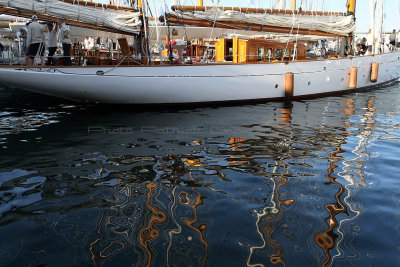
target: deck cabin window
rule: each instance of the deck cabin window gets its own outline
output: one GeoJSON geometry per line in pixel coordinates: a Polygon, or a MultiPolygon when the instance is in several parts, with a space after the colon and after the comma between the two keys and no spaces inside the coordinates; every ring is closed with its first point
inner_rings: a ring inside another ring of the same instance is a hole
{"type": "Polygon", "coordinates": [[[265,48],[263,47],[258,47],[257,54],[257,62],[261,62],[264,61],[265,53],[265,48]]]}
{"type": "Polygon", "coordinates": [[[273,54],[273,48],[267,48],[266,53],[266,57],[268,61],[270,61],[274,59],[273,54]]]}
{"type": "Polygon", "coordinates": [[[233,40],[226,40],[226,45],[225,56],[225,60],[228,61],[233,61],[233,40]]]}
{"type": "Polygon", "coordinates": [[[276,48],[275,51],[275,58],[276,60],[280,60],[282,57],[282,49],[280,48],[276,48]]]}

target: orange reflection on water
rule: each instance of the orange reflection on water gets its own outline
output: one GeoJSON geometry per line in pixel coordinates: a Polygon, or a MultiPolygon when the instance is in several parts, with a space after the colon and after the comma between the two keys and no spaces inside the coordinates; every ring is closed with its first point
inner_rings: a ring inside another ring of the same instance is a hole
{"type": "MultiPolygon", "coordinates": [[[[194,212],[194,218],[193,220],[185,219],[185,223],[199,234],[201,242],[205,245],[206,250],[206,254],[202,262],[202,267],[203,265],[204,267],[208,257],[208,244],[209,243],[204,240],[203,231],[207,230],[207,226],[206,224],[202,224],[198,227],[193,226],[198,220],[198,211],[197,209],[199,205],[203,204],[202,197],[201,193],[193,189],[193,191],[197,193],[197,197],[196,197],[193,205],[191,205],[192,208],[194,212]]],[[[179,200],[181,204],[186,205],[190,205],[190,200],[187,192],[183,192],[179,194],[179,200]],[[184,197],[185,201],[182,200],[184,195],[184,197]]]]}
{"type": "Polygon", "coordinates": [[[366,123],[366,126],[370,128],[371,128],[375,126],[375,122],[374,121],[375,117],[376,109],[374,108],[375,100],[371,99],[369,101],[368,99],[367,109],[368,111],[364,116],[370,120],[366,123]]]}
{"type": "Polygon", "coordinates": [[[241,144],[239,143],[244,142],[248,140],[249,139],[243,138],[230,138],[229,143],[231,146],[230,145],[230,150],[235,151],[243,151],[243,149],[237,144],[241,144]]]}
{"type": "MultiPolygon", "coordinates": [[[[317,234],[315,237],[315,242],[324,250],[326,257],[325,261],[323,262],[323,266],[326,266],[331,260],[330,252],[335,246],[335,241],[337,237],[333,230],[339,225],[337,221],[336,216],[341,213],[347,213],[347,207],[343,203],[341,199],[342,196],[345,191],[345,189],[342,184],[338,183],[335,178],[331,177],[334,171],[338,166],[331,162],[328,171],[327,175],[325,177],[329,179],[331,183],[335,184],[339,186],[339,190],[335,196],[336,200],[336,203],[328,204],[325,206],[329,213],[329,217],[325,220],[328,226],[328,229],[322,233],[317,234]]],[[[336,154],[345,152],[339,146],[336,150],[330,154],[331,158],[336,160],[340,158],[336,154]]]]}
{"type": "Polygon", "coordinates": [[[290,124],[292,120],[292,109],[290,108],[282,108],[281,119],[281,121],[285,123],[290,124]]]}
{"type": "Polygon", "coordinates": [[[350,98],[346,100],[346,107],[348,107],[344,109],[344,114],[347,115],[354,115],[355,113],[355,109],[354,111],[355,105],[355,100],[350,98]]]}
{"type": "MultiPolygon", "coordinates": [[[[252,157],[244,155],[238,155],[236,156],[229,156],[229,158],[228,163],[233,166],[237,166],[244,165],[248,164],[248,161],[245,159],[252,159],[252,157]],[[242,158],[245,160],[237,160],[237,158],[242,158]]],[[[231,146],[230,145],[230,150],[235,151],[243,151],[244,149],[240,147],[240,143],[247,141],[249,139],[243,138],[230,138],[229,143],[231,146]]]]}
{"type": "Polygon", "coordinates": [[[151,182],[146,187],[150,190],[147,194],[146,201],[146,205],[152,213],[147,226],[142,229],[139,234],[140,244],[145,250],[147,254],[147,261],[146,266],[150,266],[152,262],[152,254],[151,249],[149,246],[149,242],[159,237],[160,233],[158,229],[155,228],[156,224],[160,224],[166,222],[166,217],[165,213],[159,210],[156,206],[151,204],[151,199],[154,192],[157,187],[157,183],[151,182]]]}
{"type": "Polygon", "coordinates": [[[201,167],[205,165],[199,161],[201,160],[197,159],[190,159],[186,158],[183,160],[186,165],[192,167],[201,167]]]}

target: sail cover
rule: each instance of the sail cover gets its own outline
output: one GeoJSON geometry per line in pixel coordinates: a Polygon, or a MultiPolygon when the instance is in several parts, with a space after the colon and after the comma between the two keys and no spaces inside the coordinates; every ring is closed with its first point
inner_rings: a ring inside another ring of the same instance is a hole
{"type": "Polygon", "coordinates": [[[204,20],[212,22],[233,22],[255,24],[259,25],[289,28],[293,29],[292,33],[296,33],[296,29],[302,29],[318,31],[344,36],[352,33],[355,29],[355,21],[353,15],[346,16],[326,15],[315,15],[283,14],[251,13],[244,13],[232,10],[225,10],[218,8],[211,8],[204,11],[184,11],[176,9],[176,11],[168,14],[170,16],[186,19],[199,20],[204,20]]]}
{"type": "Polygon", "coordinates": [[[119,10],[106,9],[101,6],[94,7],[92,6],[82,6],[84,5],[66,3],[61,1],[53,0],[0,0],[0,7],[11,8],[27,12],[32,12],[32,14],[43,14],[52,17],[67,19],[69,20],[86,23],[95,26],[100,26],[128,33],[137,34],[139,33],[142,25],[139,12],[130,12],[119,10]]]}

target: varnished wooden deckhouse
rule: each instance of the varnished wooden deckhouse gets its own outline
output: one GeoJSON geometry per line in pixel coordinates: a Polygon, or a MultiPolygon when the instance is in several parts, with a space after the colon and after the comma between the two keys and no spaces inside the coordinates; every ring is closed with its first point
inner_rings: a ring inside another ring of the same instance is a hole
{"type": "Polygon", "coordinates": [[[267,62],[272,62],[284,60],[292,61],[295,60],[306,60],[306,46],[301,44],[275,42],[271,40],[257,39],[241,39],[237,38],[227,39],[221,38],[216,44],[215,50],[216,54],[216,62],[223,62],[244,63],[267,62]]]}

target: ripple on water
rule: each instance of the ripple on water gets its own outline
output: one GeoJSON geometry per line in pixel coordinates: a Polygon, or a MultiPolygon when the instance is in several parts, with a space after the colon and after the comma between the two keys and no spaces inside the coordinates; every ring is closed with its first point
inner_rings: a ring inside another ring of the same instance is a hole
{"type": "Polygon", "coordinates": [[[133,107],[81,107],[63,103],[45,106],[38,98],[27,107],[0,110],[0,144],[7,146],[0,155],[0,161],[8,163],[0,168],[0,233],[9,241],[0,243],[0,260],[10,266],[39,265],[56,265],[61,260],[67,265],[188,265],[243,266],[244,262],[254,266],[277,264],[290,266],[339,265],[348,266],[389,265],[396,261],[399,249],[396,237],[399,232],[399,195],[396,158],[400,150],[398,145],[400,104],[398,87],[375,91],[289,103],[271,103],[247,106],[166,110],[137,110],[133,107]],[[87,128],[94,125],[104,130],[92,134],[87,128]]]}

